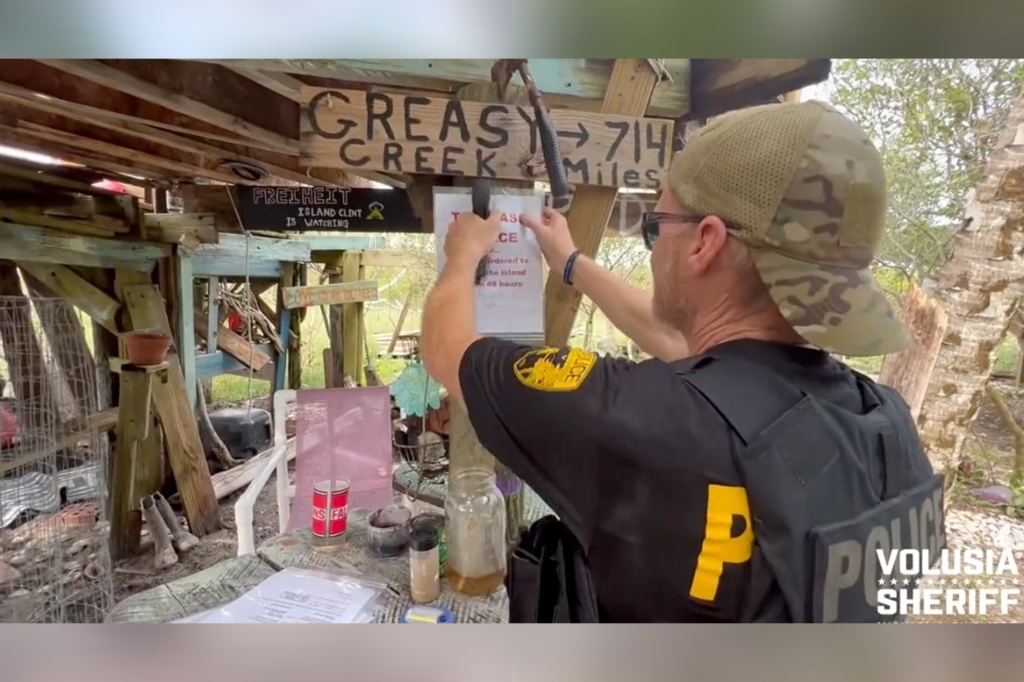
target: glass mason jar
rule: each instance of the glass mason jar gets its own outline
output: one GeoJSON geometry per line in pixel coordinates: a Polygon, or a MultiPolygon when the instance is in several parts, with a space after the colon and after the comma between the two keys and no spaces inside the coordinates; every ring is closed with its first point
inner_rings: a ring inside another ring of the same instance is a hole
{"type": "Polygon", "coordinates": [[[447,579],[454,590],[468,596],[487,596],[502,585],[505,577],[507,556],[506,513],[504,498],[496,485],[495,472],[484,469],[472,468],[450,474],[449,490],[445,501],[447,561],[447,579]]]}

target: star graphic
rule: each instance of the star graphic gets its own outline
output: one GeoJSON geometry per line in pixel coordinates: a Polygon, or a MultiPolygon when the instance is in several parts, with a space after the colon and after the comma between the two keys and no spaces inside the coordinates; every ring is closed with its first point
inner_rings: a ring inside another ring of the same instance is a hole
{"type": "Polygon", "coordinates": [[[879,586],[883,586],[886,584],[886,580],[884,578],[878,580],[878,584],[879,586]]]}
{"type": "Polygon", "coordinates": [[[902,582],[903,585],[905,586],[909,585],[911,581],[908,579],[904,578],[902,582]]]}
{"type": "Polygon", "coordinates": [[[894,578],[892,580],[891,578],[890,584],[894,586],[898,584],[898,580],[894,578]]]}

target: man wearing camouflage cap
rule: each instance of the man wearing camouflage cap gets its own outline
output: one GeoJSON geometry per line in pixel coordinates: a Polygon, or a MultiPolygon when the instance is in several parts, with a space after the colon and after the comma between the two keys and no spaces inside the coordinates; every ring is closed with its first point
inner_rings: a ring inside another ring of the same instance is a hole
{"type": "Polygon", "coordinates": [[[473,265],[493,247],[499,225],[465,214],[451,226],[445,246],[448,263],[424,310],[422,351],[429,370],[463,402],[482,444],[528,483],[553,508],[587,553],[602,619],[613,621],[868,622],[900,619],[881,607],[888,584],[913,584],[914,576],[882,576],[877,549],[942,547],[942,486],[923,452],[908,408],[896,392],[854,372],[830,355],[875,356],[905,349],[909,340],[868,268],[884,234],[886,198],[880,155],[860,127],[826,103],[769,104],[723,115],[698,131],[672,161],[656,211],[643,217],[643,237],[651,253],[654,297],[629,286],[575,250],[564,218],[552,211],[520,220],[535,234],[553,271],[594,301],[616,326],[657,359],[638,363],[568,348],[537,351],[476,334],[472,312],[473,265]]]}

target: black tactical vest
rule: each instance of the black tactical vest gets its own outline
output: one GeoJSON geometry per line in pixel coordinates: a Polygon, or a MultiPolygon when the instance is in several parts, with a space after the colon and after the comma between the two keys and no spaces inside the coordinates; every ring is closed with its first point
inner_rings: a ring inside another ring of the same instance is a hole
{"type": "Polygon", "coordinates": [[[736,437],[735,462],[747,491],[755,539],[750,585],[744,603],[743,622],[891,622],[903,620],[884,607],[913,588],[918,575],[884,575],[878,552],[888,553],[896,549],[927,549],[933,558],[945,547],[942,476],[936,475],[921,446],[911,414],[898,393],[856,373],[865,409],[860,415],[804,393],[780,375],[760,365],[724,351],[712,351],[694,362],[677,365],[680,376],[699,391],[730,425],[736,437]]]}

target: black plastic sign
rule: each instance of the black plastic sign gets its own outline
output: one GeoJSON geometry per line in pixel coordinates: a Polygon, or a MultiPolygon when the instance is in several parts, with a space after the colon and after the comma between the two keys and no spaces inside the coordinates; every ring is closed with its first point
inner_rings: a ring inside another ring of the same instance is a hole
{"type": "Polygon", "coordinates": [[[414,213],[406,191],[398,189],[306,187],[238,186],[237,191],[239,213],[247,230],[294,232],[381,232],[416,233],[422,231],[421,222],[414,213]]]}

